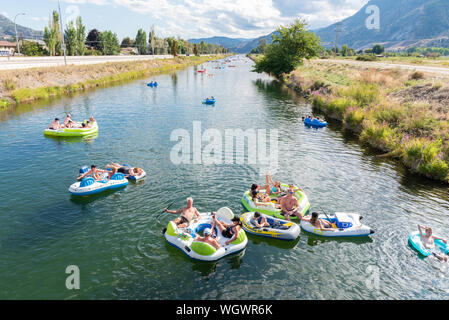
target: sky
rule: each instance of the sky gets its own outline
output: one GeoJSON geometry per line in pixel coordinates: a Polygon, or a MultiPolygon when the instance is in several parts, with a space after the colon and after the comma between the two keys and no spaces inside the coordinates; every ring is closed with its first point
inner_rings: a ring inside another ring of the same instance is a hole
{"type": "MultiPolygon", "coordinates": [[[[221,36],[236,38],[254,38],[268,34],[275,30],[279,25],[288,25],[297,18],[305,19],[309,24],[310,29],[324,27],[341,20],[354,14],[366,4],[369,0],[60,0],[64,24],[80,15],[88,30],[95,28],[101,31],[112,30],[121,38],[128,37],[134,38],[138,29],[142,28],[148,32],[153,24],[157,36],[165,37],[170,36],[178,36],[185,39],[221,36]]],[[[17,17],[16,23],[37,30],[43,30],[48,23],[49,17],[53,9],[58,9],[58,0],[0,0],[0,13],[13,20],[17,13],[26,13],[17,17]]]]}

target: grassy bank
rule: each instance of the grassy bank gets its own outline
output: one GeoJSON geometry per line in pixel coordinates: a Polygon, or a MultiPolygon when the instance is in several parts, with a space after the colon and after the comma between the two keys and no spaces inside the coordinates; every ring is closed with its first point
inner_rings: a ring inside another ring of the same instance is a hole
{"type": "Polygon", "coordinates": [[[218,59],[225,56],[205,56],[195,57],[179,57],[172,59],[111,63],[91,65],[62,67],[42,68],[2,72],[0,76],[0,110],[11,104],[28,102],[71,94],[93,88],[102,87],[119,82],[143,78],[162,73],[165,73],[185,68],[190,65],[200,64],[210,60],[218,59]]]}
{"type": "Polygon", "coordinates": [[[449,86],[445,84],[448,80],[417,72],[395,69],[376,69],[357,66],[327,63],[317,60],[306,63],[284,78],[288,86],[300,92],[311,101],[314,110],[323,113],[328,117],[341,122],[344,129],[354,132],[362,143],[381,151],[387,155],[398,159],[413,172],[448,183],[449,175],[449,86]]]}

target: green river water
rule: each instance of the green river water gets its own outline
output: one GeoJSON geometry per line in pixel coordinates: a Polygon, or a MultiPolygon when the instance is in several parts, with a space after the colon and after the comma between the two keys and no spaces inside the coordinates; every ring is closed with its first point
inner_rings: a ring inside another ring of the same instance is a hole
{"type": "Polygon", "coordinates": [[[327,128],[317,130],[304,127],[300,117],[311,112],[311,107],[270,77],[250,72],[252,63],[244,57],[233,58],[234,68],[214,69],[219,64],[212,62],[203,65],[214,76],[198,73],[196,67],[53,101],[21,106],[0,116],[0,299],[449,299],[449,267],[431,258],[421,259],[407,244],[409,234],[420,223],[432,226],[436,234],[448,237],[449,196],[447,187],[412,175],[396,162],[376,157],[376,153],[361,146],[354,137],[342,131],[338,124],[331,123],[327,128]],[[174,215],[164,214],[155,219],[168,202],[176,201],[172,209],[184,206],[186,197],[192,196],[199,211],[206,212],[228,205],[237,215],[244,212],[240,202],[243,192],[253,183],[264,183],[262,165],[249,163],[207,164],[174,164],[169,155],[176,142],[169,140],[174,129],[184,129],[192,134],[194,120],[200,122],[202,131],[215,128],[222,133],[227,129],[278,129],[278,168],[273,178],[300,186],[307,192],[313,210],[357,212],[364,216],[363,222],[376,231],[370,238],[344,240],[326,239],[302,232],[298,240],[292,243],[250,236],[246,250],[213,263],[194,261],[166,242],[160,231],[174,215]],[[111,161],[143,167],[148,175],[143,182],[130,184],[122,190],[79,199],[70,196],[68,188],[74,182],[80,166],[95,164],[102,167],[111,161]],[[42,131],[56,115],[63,119],[63,112],[70,112],[77,121],[94,115],[100,126],[98,136],[88,139],[54,139],[44,137],[42,131]],[[80,290],[68,290],[65,285],[68,265],[77,265],[80,271],[80,290]],[[215,106],[202,105],[203,98],[212,95],[218,100],[215,106]],[[157,89],[148,88],[144,82],[155,79],[160,83],[157,89]]]}

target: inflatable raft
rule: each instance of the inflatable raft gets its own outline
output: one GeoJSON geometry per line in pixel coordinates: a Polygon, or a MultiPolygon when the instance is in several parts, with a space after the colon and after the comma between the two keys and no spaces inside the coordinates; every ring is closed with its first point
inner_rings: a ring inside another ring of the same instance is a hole
{"type": "Polygon", "coordinates": [[[158,83],[156,82],[151,82],[146,85],[149,87],[158,87],[158,83]]]}
{"type": "Polygon", "coordinates": [[[213,99],[205,99],[203,102],[203,104],[211,105],[215,104],[216,100],[215,98],[213,99]]]}
{"type": "Polygon", "coordinates": [[[262,214],[260,215],[265,217],[270,225],[270,227],[266,227],[260,228],[256,227],[251,221],[253,217],[254,213],[249,211],[241,216],[242,226],[246,231],[254,235],[289,241],[297,239],[300,233],[300,228],[298,224],[284,220],[279,219],[275,218],[262,214]]]}
{"type": "MultiPolygon", "coordinates": [[[[98,121],[95,121],[92,126],[91,128],[65,128],[57,130],[49,129],[44,130],[44,135],[48,136],[59,137],[80,137],[90,135],[98,132],[99,128],[97,122],[98,121]]],[[[80,126],[83,124],[79,122],[78,121],[77,125],[80,126]]]]}
{"type": "MultiPolygon", "coordinates": [[[[168,243],[179,249],[192,259],[204,261],[214,261],[222,258],[226,256],[243,250],[246,246],[248,241],[244,230],[242,228],[239,232],[238,238],[226,247],[225,242],[229,240],[229,239],[222,236],[216,227],[215,234],[217,235],[216,240],[220,243],[220,248],[217,249],[206,243],[194,240],[197,234],[201,232],[206,228],[211,228],[213,220],[211,213],[200,213],[201,218],[199,220],[191,222],[188,228],[184,229],[178,229],[174,222],[170,221],[165,231],[164,235],[168,243]]],[[[235,216],[229,208],[225,207],[218,210],[216,214],[217,219],[231,225],[231,219],[235,216]]]]}
{"type": "MultiPolygon", "coordinates": [[[[426,257],[430,256],[432,254],[430,250],[424,247],[424,246],[421,240],[421,236],[418,230],[409,234],[409,242],[411,246],[423,256],[426,257]]],[[[449,254],[449,245],[444,243],[440,240],[435,240],[435,245],[441,252],[445,254],[449,254]]]]}
{"type": "MultiPolygon", "coordinates": [[[[133,181],[138,181],[146,177],[146,173],[143,169],[143,172],[139,175],[135,176],[129,175],[125,175],[126,178],[133,181]]],[[[133,167],[127,164],[123,164],[123,167],[126,167],[132,169],[130,168],[134,168],[133,167]]]]}
{"type": "MultiPolygon", "coordinates": [[[[280,208],[276,208],[276,203],[272,202],[269,202],[263,205],[256,206],[252,199],[250,195],[250,189],[244,193],[241,202],[245,209],[250,212],[258,212],[281,219],[285,219],[281,212],[280,208]]],[[[306,194],[302,190],[297,190],[294,195],[298,200],[300,206],[299,209],[303,217],[307,213],[310,207],[310,204],[306,194]]],[[[281,191],[285,192],[289,186],[286,184],[281,184],[281,191]]],[[[290,220],[298,220],[297,216],[292,216],[290,220]]],[[[274,199],[278,196],[272,194],[270,197],[274,199]]],[[[293,186],[297,189],[299,187],[293,186]]]]}
{"type": "MultiPolygon", "coordinates": [[[[110,180],[107,179],[107,174],[103,174],[103,180],[97,181],[92,177],[85,177],[82,181],[74,183],[69,187],[69,191],[72,195],[79,196],[86,196],[99,193],[111,189],[115,189],[123,187],[128,185],[128,181],[122,173],[117,173],[112,176],[110,180]]],[[[84,173],[87,167],[80,168],[80,174],[84,173]]]]}
{"type": "Polygon", "coordinates": [[[321,128],[321,127],[325,127],[329,124],[327,122],[316,120],[318,119],[313,119],[307,118],[304,120],[304,124],[308,126],[316,127],[321,128]]]}
{"type": "Polygon", "coordinates": [[[320,214],[318,218],[324,220],[334,223],[338,227],[332,231],[328,231],[319,229],[314,226],[309,222],[302,220],[300,224],[304,231],[326,237],[357,237],[368,236],[375,232],[369,227],[363,224],[359,221],[363,218],[359,214],[347,213],[335,213],[334,215],[330,215],[328,220],[325,214],[320,214]]]}

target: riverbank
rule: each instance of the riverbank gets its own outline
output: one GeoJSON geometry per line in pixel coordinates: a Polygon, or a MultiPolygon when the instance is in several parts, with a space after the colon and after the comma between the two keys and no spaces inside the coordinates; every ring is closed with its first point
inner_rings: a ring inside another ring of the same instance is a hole
{"type": "Polygon", "coordinates": [[[66,67],[53,67],[19,70],[3,71],[0,75],[0,110],[5,109],[13,105],[20,103],[24,103],[61,96],[68,95],[94,88],[105,86],[122,81],[126,81],[143,78],[154,75],[173,71],[181,69],[191,65],[197,65],[212,60],[223,58],[226,55],[216,55],[218,56],[184,57],[179,57],[170,59],[156,60],[148,59],[150,60],[127,62],[118,62],[90,65],[70,65],[66,67]]]}
{"type": "Polygon", "coordinates": [[[362,143],[383,152],[386,156],[393,157],[399,160],[413,172],[434,179],[449,183],[449,88],[446,77],[411,70],[374,68],[361,65],[346,65],[318,60],[311,60],[284,77],[286,85],[310,100],[314,110],[342,123],[345,130],[353,131],[362,143]]]}

